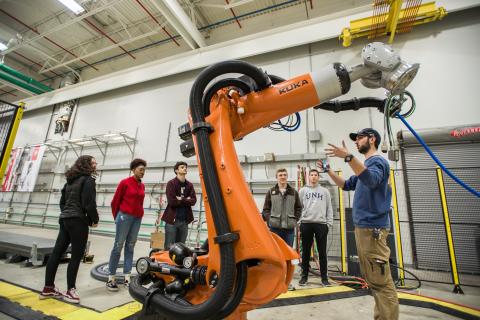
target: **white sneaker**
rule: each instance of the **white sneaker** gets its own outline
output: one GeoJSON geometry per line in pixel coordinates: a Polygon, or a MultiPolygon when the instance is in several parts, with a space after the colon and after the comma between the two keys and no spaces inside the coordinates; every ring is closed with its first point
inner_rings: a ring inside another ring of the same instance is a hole
{"type": "Polygon", "coordinates": [[[80,302],[80,298],[76,290],[76,288],[71,288],[65,293],[63,299],[68,302],[77,304],[80,302]]]}
{"type": "Polygon", "coordinates": [[[129,274],[125,274],[124,279],[124,285],[127,289],[128,288],[131,280],[131,275],[129,274]]]}

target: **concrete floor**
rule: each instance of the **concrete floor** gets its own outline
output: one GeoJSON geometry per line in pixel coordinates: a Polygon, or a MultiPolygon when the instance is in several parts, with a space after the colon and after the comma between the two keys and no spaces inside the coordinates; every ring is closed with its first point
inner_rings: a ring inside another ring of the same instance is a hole
{"type": "MultiPolygon", "coordinates": [[[[266,319],[274,319],[278,320],[289,319],[316,319],[320,317],[324,319],[372,319],[374,302],[372,296],[362,296],[307,304],[261,309],[250,312],[249,319],[261,320],[266,319]]],[[[81,264],[77,280],[77,286],[81,299],[81,305],[100,311],[104,311],[116,306],[132,301],[127,289],[123,288],[118,292],[110,292],[106,290],[104,283],[93,279],[90,275],[91,267],[100,263],[107,262],[113,242],[113,238],[104,236],[91,235],[91,251],[95,256],[93,264],[81,264]]],[[[23,263],[7,264],[4,260],[0,260],[0,278],[19,285],[36,290],[42,290],[44,282],[45,267],[23,267],[23,263]]],[[[478,308],[480,307],[480,288],[464,287],[465,295],[459,295],[451,293],[452,285],[444,285],[423,283],[421,288],[416,293],[446,300],[478,308]]],[[[400,309],[401,319],[405,320],[412,319],[458,319],[437,311],[428,309],[401,305],[400,309]]],[[[57,234],[57,230],[42,229],[11,225],[0,225],[0,232],[11,232],[55,239],[57,234]]],[[[56,284],[61,290],[66,290],[66,263],[60,265],[57,273],[56,284]]],[[[149,243],[145,241],[138,241],[135,251],[135,258],[148,255],[149,249],[149,243]]],[[[310,276],[308,288],[316,287],[320,283],[319,279],[310,276]]],[[[297,276],[293,283],[299,290],[297,276]]],[[[0,319],[11,319],[4,317],[0,314],[0,319]]]]}

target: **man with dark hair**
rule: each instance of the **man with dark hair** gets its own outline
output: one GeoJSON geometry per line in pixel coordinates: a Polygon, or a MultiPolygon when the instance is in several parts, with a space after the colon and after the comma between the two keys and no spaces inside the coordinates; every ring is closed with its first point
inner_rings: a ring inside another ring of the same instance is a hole
{"type": "Polygon", "coordinates": [[[180,161],[175,164],[174,169],[176,177],[168,182],[166,188],[166,194],[168,203],[161,220],[165,221],[165,250],[169,250],[170,246],[177,242],[185,243],[188,232],[188,224],[194,220],[191,207],[195,205],[196,201],[196,194],[192,183],[186,180],[187,168],[187,163],[180,161]]]}
{"type": "Polygon", "coordinates": [[[297,191],[287,183],[288,176],[287,169],[281,168],[276,171],[277,184],[267,192],[262,213],[264,220],[268,223],[270,230],[282,238],[289,246],[293,247],[294,237],[294,232],[297,222],[300,217],[302,206],[297,191]]]}
{"type": "Polygon", "coordinates": [[[399,316],[399,307],[397,293],[391,275],[389,263],[390,251],[386,241],[390,227],[389,215],[391,200],[391,190],[388,184],[389,176],[389,162],[376,152],[381,140],[380,134],[372,128],[366,128],[355,133],[351,133],[350,137],[355,143],[359,152],[365,156],[364,164],[348,151],[344,141],[342,141],[342,147],[338,147],[332,144],[326,150],[328,156],[343,158],[356,174],[345,180],[327,167],[323,166],[332,180],[341,188],[346,191],[355,190],[353,205],[353,220],[355,227],[355,238],[362,274],[372,291],[375,301],[374,319],[383,320],[397,320],[399,316]]]}
{"type": "Polygon", "coordinates": [[[302,271],[301,278],[299,282],[300,287],[307,284],[310,265],[310,253],[314,237],[316,240],[319,257],[322,282],[323,286],[329,286],[328,275],[327,250],[327,237],[329,230],[333,224],[333,213],[330,192],[325,188],[319,185],[319,171],[315,169],[311,169],[309,173],[309,184],[303,187],[299,193],[303,208],[300,220],[300,228],[302,243],[302,271]]]}
{"type": "MultiPolygon", "coordinates": [[[[277,184],[268,191],[265,198],[262,214],[263,218],[267,223],[271,231],[280,237],[291,247],[293,247],[295,230],[296,225],[301,213],[302,207],[298,193],[295,189],[288,184],[288,172],[284,167],[276,171],[277,184]]],[[[295,290],[295,287],[290,283],[287,290],[295,290]]]]}

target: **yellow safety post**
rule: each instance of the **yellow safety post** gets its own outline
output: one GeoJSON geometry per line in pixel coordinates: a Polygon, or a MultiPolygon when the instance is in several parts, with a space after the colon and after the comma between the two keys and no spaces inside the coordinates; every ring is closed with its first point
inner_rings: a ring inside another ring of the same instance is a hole
{"type": "Polygon", "coordinates": [[[0,172],[0,184],[3,184],[4,174],[7,167],[11,151],[13,147],[14,142],[20,122],[22,118],[25,105],[22,101],[19,106],[11,105],[16,108],[14,115],[14,119],[12,124],[9,129],[7,140],[3,154],[3,159],[1,159],[0,172]]]}
{"type": "Polygon", "coordinates": [[[437,175],[439,189],[442,207],[445,228],[446,232],[449,255],[452,273],[452,280],[454,284],[453,292],[462,294],[464,293],[460,286],[455,252],[451,227],[448,208],[447,203],[444,183],[443,174],[441,168],[437,167],[436,171],[437,175]]]}
{"type": "Polygon", "coordinates": [[[401,286],[405,285],[404,281],[405,277],[404,271],[403,256],[402,243],[401,238],[400,223],[399,219],[397,194],[395,176],[394,170],[390,168],[390,183],[392,191],[393,211],[393,216],[397,247],[397,261],[399,268],[399,278],[401,286]]]}
{"type": "MultiPolygon", "coordinates": [[[[346,274],[347,272],[346,251],[346,246],[345,225],[345,212],[343,194],[343,189],[339,188],[338,187],[339,199],[339,217],[340,221],[341,253],[341,269],[342,273],[346,274]]],[[[336,172],[341,178],[342,175],[342,171],[340,170],[336,172]]]]}

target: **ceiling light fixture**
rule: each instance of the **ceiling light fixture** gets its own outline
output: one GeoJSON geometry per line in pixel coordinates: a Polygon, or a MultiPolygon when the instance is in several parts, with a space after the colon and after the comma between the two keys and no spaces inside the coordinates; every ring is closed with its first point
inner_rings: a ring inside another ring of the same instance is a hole
{"type": "Polygon", "coordinates": [[[57,0],[60,2],[77,15],[85,11],[85,9],[81,6],[74,0],[57,0]]]}

